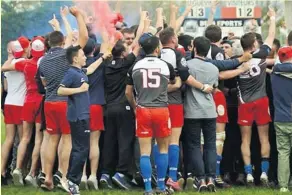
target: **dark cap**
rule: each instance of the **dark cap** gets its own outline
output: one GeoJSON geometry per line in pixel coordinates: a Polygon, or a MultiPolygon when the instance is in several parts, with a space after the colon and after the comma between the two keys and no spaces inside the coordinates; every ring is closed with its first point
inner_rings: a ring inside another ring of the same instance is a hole
{"type": "Polygon", "coordinates": [[[87,55],[88,55],[94,51],[95,47],[95,40],[91,38],[89,38],[87,42],[87,43],[83,49],[83,50],[86,56],[87,55]]]}

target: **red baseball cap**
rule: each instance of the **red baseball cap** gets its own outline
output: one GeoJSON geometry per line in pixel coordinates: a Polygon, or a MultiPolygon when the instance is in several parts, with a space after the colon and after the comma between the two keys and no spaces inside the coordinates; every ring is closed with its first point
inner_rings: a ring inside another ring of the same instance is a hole
{"type": "Polygon", "coordinates": [[[22,36],[17,39],[17,40],[13,42],[12,47],[13,56],[17,59],[17,58],[21,58],[24,53],[24,49],[28,48],[30,43],[28,39],[26,37],[22,36]]]}
{"type": "Polygon", "coordinates": [[[30,41],[28,40],[29,39],[23,36],[22,36],[17,39],[22,47],[24,49],[28,48],[30,44],[30,41]]]}
{"type": "Polygon", "coordinates": [[[284,62],[292,58],[292,47],[290,46],[285,46],[287,47],[283,47],[279,49],[278,54],[279,58],[281,62],[284,62]]]}
{"type": "Polygon", "coordinates": [[[12,44],[12,52],[15,59],[21,58],[23,56],[24,52],[24,50],[21,45],[19,41],[17,40],[15,41],[13,41],[12,44]]]}
{"type": "Polygon", "coordinates": [[[38,37],[34,37],[32,41],[31,48],[31,55],[34,57],[42,57],[44,55],[45,51],[45,43],[44,45],[45,39],[43,37],[37,36],[38,37]]]}

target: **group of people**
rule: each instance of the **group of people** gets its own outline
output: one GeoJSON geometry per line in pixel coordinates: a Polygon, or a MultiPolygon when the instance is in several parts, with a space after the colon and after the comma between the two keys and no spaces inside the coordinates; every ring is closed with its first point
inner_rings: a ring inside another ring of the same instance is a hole
{"type": "Polygon", "coordinates": [[[2,67],[2,95],[7,91],[3,111],[6,128],[6,136],[2,148],[1,181],[4,186],[12,175],[13,185],[21,186],[29,185],[50,191],[57,187],[74,195],[80,195],[79,189],[84,190],[113,189],[114,185],[128,191],[134,186],[144,186],[144,195],[161,194],[170,194],[176,191],[191,190],[216,192],[216,188],[229,188],[234,182],[232,175],[237,165],[236,184],[252,185],[255,181],[251,156],[251,145],[252,129],[257,129],[260,146],[261,169],[260,183],[269,186],[270,148],[269,128],[272,121],[275,127],[278,155],[278,179],[281,192],[287,192],[291,175],[291,163],[289,157],[292,151],[292,75],[292,31],[287,38],[287,46],[281,47],[275,38],[276,31],[275,12],[270,8],[268,15],[270,19],[268,36],[264,41],[259,33],[249,32],[238,38],[234,34],[223,38],[220,27],[210,24],[205,30],[204,36],[193,37],[179,33],[180,26],[190,10],[188,7],[182,16],[176,19],[177,7],[172,5],[169,25],[165,21],[162,8],[156,8],[157,20],[156,28],[152,26],[147,11],[140,11],[140,24],[128,28],[120,15],[112,24],[116,29],[115,33],[109,32],[106,26],[101,26],[100,35],[103,43],[98,44],[92,26],[87,17],[78,7],[61,8],[61,16],[66,29],[66,36],[60,31],[60,23],[55,17],[49,22],[54,29],[45,36],[36,36],[31,39],[21,36],[7,45],[8,57],[2,67]],[[67,19],[69,12],[76,18],[79,32],[73,31],[67,19]],[[265,83],[270,81],[273,94],[272,98],[268,97],[265,83]]]}

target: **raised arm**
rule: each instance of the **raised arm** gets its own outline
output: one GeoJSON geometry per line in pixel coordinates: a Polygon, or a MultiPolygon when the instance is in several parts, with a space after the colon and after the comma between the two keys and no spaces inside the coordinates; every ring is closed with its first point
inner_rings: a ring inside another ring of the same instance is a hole
{"type": "Polygon", "coordinates": [[[212,25],[214,21],[214,17],[216,10],[217,6],[219,3],[219,1],[217,0],[212,0],[211,11],[208,19],[207,26],[212,25]]]}
{"type": "Polygon", "coordinates": [[[184,12],[176,21],[175,32],[178,32],[179,31],[182,24],[184,20],[188,15],[192,9],[193,7],[193,5],[189,5],[184,12]]]}
{"type": "Polygon", "coordinates": [[[65,28],[67,34],[65,42],[64,48],[67,48],[72,45],[73,36],[73,32],[70,24],[67,18],[67,16],[69,13],[69,9],[66,5],[63,9],[63,7],[60,7],[60,14],[62,18],[65,28]]]}
{"type": "Polygon", "coordinates": [[[86,68],[87,70],[86,74],[89,75],[93,73],[94,73],[95,70],[101,65],[103,61],[111,57],[111,53],[109,52],[105,52],[107,53],[103,53],[103,55],[97,60],[86,68]]]}
{"type": "Polygon", "coordinates": [[[163,18],[163,8],[158,8],[156,9],[157,19],[156,28],[157,28],[161,27],[163,30],[164,25],[163,18]]]}
{"type": "Polygon", "coordinates": [[[131,46],[130,45],[131,49],[136,43],[137,45],[138,41],[143,33],[144,27],[144,22],[148,15],[148,12],[146,11],[141,11],[140,14],[140,20],[136,35],[136,36],[131,46]]]}
{"type": "Polygon", "coordinates": [[[78,44],[79,44],[81,48],[84,48],[88,40],[88,33],[85,21],[84,22],[84,18],[81,13],[76,6],[72,6],[74,7],[70,7],[70,13],[74,16],[75,16],[76,19],[78,24],[79,34],[78,44]]]}
{"type": "Polygon", "coordinates": [[[117,0],[115,7],[115,13],[120,13],[121,11],[121,1],[119,0],[117,0]]]}
{"type": "Polygon", "coordinates": [[[178,9],[178,7],[174,4],[171,3],[170,8],[170,21],[169,26],[173,28],[174,29],[176,29],[176,20],[178,9]]]}
{"type": "Polygon", "coordinates": [[[54,31],[61,31],[60,24],[58,20],[56,18],[55,14],[53,14],[53,19],[51,19],[48,23],[50,24],[54,31]]]}
{"type": "Polygon", "coordinates": [[[268,36],[265,41],[265,44],[269,46],[271,48],[272,48],[274,39],[275,39],[276,27],[276,15],[275,11],[271,8],[270,7],[267,15],[270,17],[270,23],[268,36]]]}

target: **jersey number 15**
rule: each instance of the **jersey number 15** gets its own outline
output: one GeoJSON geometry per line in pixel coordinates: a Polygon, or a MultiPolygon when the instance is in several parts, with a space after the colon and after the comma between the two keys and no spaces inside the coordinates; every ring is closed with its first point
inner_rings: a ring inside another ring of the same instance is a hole
{"type": "Polygon", "coordinates": [[[140,72],[142,73],[143,81],[143,88],[158,88],[160,86],[161,80],[159,73],[160,73],[160,69],[141,69],[140,72]]]}

